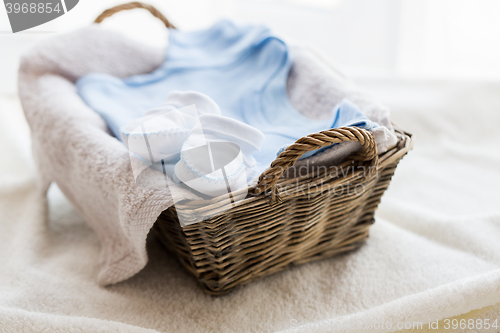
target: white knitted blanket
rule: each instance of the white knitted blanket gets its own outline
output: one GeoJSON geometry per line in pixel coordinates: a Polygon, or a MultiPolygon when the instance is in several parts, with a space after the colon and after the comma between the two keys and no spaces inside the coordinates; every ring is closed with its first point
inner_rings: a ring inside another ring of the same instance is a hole
{"type": "MultiPolygon", "coordinates": [[[[189,274],[154,241],[148,244],[149,261],[145,269],[127,281],[103,288],[96,283],[97,261],[101,247],[97,236],[78,212],[55,187],[49,191],[50,214],[46,215],[44,195],[38,191],[36,171],[30,149],[29,132],[17,99],[0,99],[0,332],[177,332],[181,333],[230,332],[394,332],[400,327],[415,327],[403,332],[498,332],[491,326],[500,316],[500,228],[499,186],[500,144],[497,127],[500,120],[500,85],[489,83],[414,82],[376,80],[361,82],[392,108],[394,121],[415,135],[417,140],[412,152],[403,159],[376,215],[368,242],[357,251],[337,257],[296,267],[245,286],[224,297],[215,298],[204,294],[189,274]],[[452,329],[453,318],[459,323],[482,322],[483,329],[452,329]],[[439,330],[424,329],[430,320],[439,330]],[[490,326],[489,330],[484,329],[486,321],[490,326]]],[[[56,129],[44,124],[49,134],[56,129]]],[[[99,118],[89,118],[101,126],[99,118]]]]}
{"type": "MultiPolygon", "coordinates": [[[[40,178],[40,189],[45,192],[51,182],[55,182],[96,232],[102,245],[98,280],[101,285],[113,284],[124,280],[139,272],[147,263],[146,236],[161,212],[173,204],[173,198],[180,200],[185,198],[198,199],[195,195],[171,182],[167,188],[146,189],[135,184],[128,152],[123,144],[110,135],[102,118],[87,106],[76,93],[74,82],[80,77],[91,72],[106,73],[121,77],[150,72],[163,62],[163,52],[143,46],[118,33],[94,25],[89,27],[45,40],[25,54],[21,62],[19,81],[20,98],[32,133],[33,151],[40,178]]],[[[374,121],[388,125],[388,109],[379,105],[361,93],[319,61],[310,51],[298,49],[288,86],[291,100],[301,112],[316,118],[328,113],[346,96],[374,121]]]]}

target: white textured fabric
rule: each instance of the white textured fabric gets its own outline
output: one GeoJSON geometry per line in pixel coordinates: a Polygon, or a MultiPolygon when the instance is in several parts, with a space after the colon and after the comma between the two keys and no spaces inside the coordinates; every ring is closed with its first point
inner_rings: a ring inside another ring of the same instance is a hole
{"type": "MultiPolygon", "coordinates": [[[[372,121],[382,126],[371,131],[377,144],[378,152],[384,152],[397,143],[397,139],[394,133],[390,120],[390,109],[378,102],[376,98],[357,86],[342,74],[335,64],[313,48],[296,43],[291,48],[291,55],[294,61],[290,71],[287,87],[291,103],[301,112],[313,119],[323,119],[328,117],[332,111],[343,99],[347,99],[353,103],[372,121]]],[[[335,149],[332,149],[328,152],[322,153],[333,160],[340,160],[335,149]]]]}
{"type": "MultiPolygon", "coordinates": [[[[130,158],[137,161],[132,163],[133,167],[135,181],[146,168],[151,168],[162,175],[155,174],[154,179],[163,178],[165,174],[175,181],[180,180],[184,184],[205,195],[212,196],[227,195],[228,186],[234,191],[246,187],[249,179],[253,178],[256,162],[252,155],[253,152],[260,150],[265,135],[257,129],[238,120],[223,116],[217,104],[206,95],[193,91],[173,91],[168,94],[165,102],[162,106],[149,111],[145,115],[120,129],[122,140],[129,151],[130,158]],[[218,168],[223,164],[227,176],[218,168]],[[210,159],[203,153],[210,150],[211,155],[210,159]]],[[[165,186],[163,179],[156,186],[165,186]]]]}
{"type": "MultiPolygon", "coordinates": [[[[161,212],[173,204],[172,196],[177,199],[200,199],[185,189],[177,186],[169,179],[169,185],[161,188],[151,183],[150,179],[158,179],[157,175],[150,175],[136,184],[128,152],[123,144],[108,134],[105,122],[82,101],[76,93],[74,83],[77,78],[92,72],[106,73],[121,77],[150,72],[164,61],[162,52],[138,44],[115,32],[105,30],[95,25],[71,33],[44,40],[24,55],[21,62],[19,78],[19,91],[23,107],[32,132],[33,150],[39,173],[41,191],[45,192],[51,182],[56,182],[64,193],[96,232],[102,244],[98,280],[101,285],[113,284],[124,280],[139,272],[146,264],[148,259],[145,247],[147,234],[161,212]]],[[[321,85],[333,78],[324,71],[294,64],[295,69],[289,80],[288,92],[297,108],[306,115],[323,110],[330,110],[344,98],[341,93],[333,94],[332,89],[317,89],[315,77],[321,85]],[[298,102],[307,100],[306,104],[298,102]]],[[[359,104],[360,110],[374,116],[381,114],[387,115],[387,110],[351,88],[344,95],[359,104]]],[[[297,61],[312,62],[310,57],[297,57],[297,61]]],[[[336,81],[330,88],[340,87],[336,81]]],[[[162,176],[158,183],[163,184],[162,176]]]]}
{"type": "MultiPolygon", "coordinates": [[[[427,322],[467,313],[457,319],[487,319],[491,322],[500,317],[500,227],[499,188],[500,142],[497,125],[500,120],[500,84],[390,81],[362,81],[364,86],[378,95],[392,109],[395,122],[416,136],[414,151],[403,159],[380,206],[367,243],[352,253],[296,267],[245,286],[224,297],[216,298],[205,295],[186,271],[153,239],[148,244],[149,261],[145,269],[129,280],[103,289],[94,281],[99,268],[96,262],[101,249],[98,238],[81,216],[56,188],[49,190],[49,215],[47,221],[43,195],[37,188],[34,167],[29,148],[29,133],[17,101],[0,99],[0,283],[0,331],[15,332],[210,332],[364,332],[364,328],[330,329],[353,318],[362,323],[392,322],[394,329],[381,329],[376,332],[396,331],[397,323],[427,322]]],[[[442,332],[470,332],[475,330],[443,330],[445,323],[442,319],[439,323],[442,332]]],[[[413,330],[413,332],[435,332],[439,330],[413,330]]],[[[482,329],[477,332],[496,332],[482,329]]]]}

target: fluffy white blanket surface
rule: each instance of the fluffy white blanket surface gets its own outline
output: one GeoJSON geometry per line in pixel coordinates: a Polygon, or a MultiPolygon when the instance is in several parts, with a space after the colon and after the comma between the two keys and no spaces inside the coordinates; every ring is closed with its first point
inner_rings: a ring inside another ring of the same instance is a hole
{"type": "MultiPolygon", "coordinates": [[[[82,101],[76,90],[74,82],[83,75],[96,72],[121,77],[150,72],[163,63],[164,51],[151,48],[129,39],[125,35],[93,25],[67,34],[60,34],[44,40],[23,55],[19,75],[19,94],[32,135],[33,152],[39,175],[39,184],[42,191],[47,191],[51,182],[55,182],[97,234],[102,246],[99,259],[100,267],[97,278],[101,286],[123,281],[139,272],[147,264],[146,238],[157,217],[177,200],[188,199],[199,199],[195,194],[177,185],[168,177],[169,186],[165,187],[163,177],[158,182],[162,185],[147,189],[135,182],[128,151],[122,143],[108,133],[103,119],[82,101]]],[[[294,55],[294,65],[289,76],[287,88],[292,101],[301,112],[312,118],[323,117],[345,98],[356,104],[371,120],[390,127],[387,108],[374,101],[371,97],[355,88],[353,84],[340,76],[308,49],[298,48],[294,55]]],[[[373,130],[379,149],[393,145],[389,131],[381,127],[373,130]]],[[[343,143],[321,155],[349,155],[360,146],[354,143],[343,143]]]]}
{"type": "MultiPolygon", "coordinates": [[[[479,82],[431,82],[378,79],[365,79],[356,81],[378,96],[392,111],[393,121],[416,136],[415,148],[403,159],[379,208],[368,241],[357,251],[325,260],[299,266],[247,285],[226,296],[217,298],[205,295],[186,271],[152,238],[148,243],[149,261],[144,269],[128,280],[108,287],[101,287],[96,280],[101,245],[95,233],[57,187],[50,188],[48,212],[30,147],[29,130],[16,97],[0,98],[0,331],[5,332],[309,332],[390,332],[422,322],[424,329],[431,320],[446,332],[496,331],[480,329],[444,329],[447,318],[462,315],[459,319],[500,320],[500,138],[498,134],[500,119],[500,84],[479,82]]],[[[44,79],[63,95],[72,84],[49,76],[44,79]]],[[[103,126],[102,120],[96,116],[86,120],[103,126]]],[[[41,123],[48,134],[59,129],[41,123]]],[[[113,163],[112,155],[102,163],[113,163]]]]}

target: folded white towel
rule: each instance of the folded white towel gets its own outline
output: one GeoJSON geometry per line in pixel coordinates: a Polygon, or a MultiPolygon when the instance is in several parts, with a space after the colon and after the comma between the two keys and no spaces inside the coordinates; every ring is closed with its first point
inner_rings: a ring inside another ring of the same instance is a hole
{"type": "MultiPolygon", "coordinates": [[[[95,25],[71,33],[44,40],[24,55],[21,63],[19,79],[19,90],[24,110],[32,132],[32,146],[40,177],[41,190],[45,192],[51,182],[55,182],[97,233],[102,244],[100,259],[99,283],[105,285],[119,282],[130,277],[142,269],[148,261],[145,246],[147,234],[161,212],[173,204],[173,198],[201,199],[196,195],[176,185],[171,179],[167,179],[168,187],[146,187],[137,183],[126,147],[109,134],[104,120],[89,108],[76,93],[74,83],[79,77],[92,72],[101,72],[121,77],[150,72],[163,62],[163,55],[158,51],[136,43],[115,32],[105,30],[95,25]]],[[[352,88],[344,91],[334,92],[343,86],[334,72],[326,71],[315,56],[297,53],[288,84],[288,94],[293,104],[301,113],[311,117],[323,116],[319,110],[329,111],[345,97],[353,102],[374,121],[391,126],[376,118],[389,112],[352,88]]]]}

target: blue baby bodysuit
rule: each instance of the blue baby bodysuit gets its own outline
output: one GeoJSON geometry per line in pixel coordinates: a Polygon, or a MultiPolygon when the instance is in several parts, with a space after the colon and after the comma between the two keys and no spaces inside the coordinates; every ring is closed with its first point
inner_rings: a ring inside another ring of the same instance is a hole
{"type": "Polygon", "coordinates": [[[78,92],[84,101],[104,118],[114,135],[120,140],[120,128],[143,116],[147,111],[163,104],[168,93],[174,91],[196,91],[206,95],[215,101],[220,108],[222,115],[241,121],[258,129],[264,133],[265,137],[260,151],[253,154],[260,170],[266,168],[276,157],[279,151],[301,137],[327,129],[350,125],[370,129],[379,126],[369,120],[349,101],[343,101],[328,119],[317,121],[309,119],[296,110],[287,99],[286,84],[291,62],[287,45],[267,28],[262,26],[238,26],[227,20],[221,20],[209,29],[192,32],[183,32],[173,29],[169,29],[169,44],[164,63],[153,72],[121,79],[105,74],[92,74],[82,77],[77,83],[78,92]]]}

